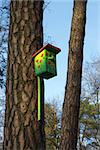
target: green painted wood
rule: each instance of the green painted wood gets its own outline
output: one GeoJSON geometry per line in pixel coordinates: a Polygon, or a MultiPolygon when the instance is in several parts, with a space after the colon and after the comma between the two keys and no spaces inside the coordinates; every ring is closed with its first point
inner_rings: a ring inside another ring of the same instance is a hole
{"type": "Polygon", "coordinates": [[[39,76],[38,79],[38,122],[41,118],[41,80],[39,76]]]}

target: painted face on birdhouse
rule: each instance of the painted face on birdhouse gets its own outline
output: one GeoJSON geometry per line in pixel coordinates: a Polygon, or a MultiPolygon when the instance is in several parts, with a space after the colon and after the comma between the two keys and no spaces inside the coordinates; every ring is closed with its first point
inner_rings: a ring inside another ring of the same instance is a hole
{"type": "Polygon", "coordinates": [[[47,79],[56,75],[56,54],[52,53],[54,52],[48,51],[45,49],[42,51],[37,55],[36,56],[34,60],[35,70],[35,74],[38,76],[42,76],[47,79]]]}

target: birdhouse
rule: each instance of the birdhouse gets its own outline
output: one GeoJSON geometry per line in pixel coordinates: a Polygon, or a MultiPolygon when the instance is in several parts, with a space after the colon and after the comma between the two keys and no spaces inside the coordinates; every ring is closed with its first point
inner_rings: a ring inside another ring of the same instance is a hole
{"type": "Polygon", "coordinates": [[[34,67],[36,76],[39,76],[44,78],[47,79],[51,78],[57,75],[56,60],[56,56],[61,50],[58,48],[50,44],[47,44],[44,46],[35,53],[32,55],[32,57],[34,61],[34,67]]]}

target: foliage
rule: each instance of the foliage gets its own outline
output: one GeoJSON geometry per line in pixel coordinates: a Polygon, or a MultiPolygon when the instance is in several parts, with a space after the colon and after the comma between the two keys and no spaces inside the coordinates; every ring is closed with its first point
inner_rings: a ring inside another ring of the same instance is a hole
{"type": "Polygon", "coordinates": [[[95,60],[90,63],[87,63],[85,70],[85,73],[83,79],[84,79],[83,81],[84,85],[83,90],[85,91],[81,91],[84,93],[81,99],[80,116],[80,134],[79,138],[80,146],[81,148],[81,145],[88,144],[92,146],[93,146],[94,150],[95,148],[99,148],[100,144],[100,140],[99,136],[100,132],[100,120],[99,122],[100,114],[100,71],[100,63],[99,59],[93,59],[95,60]]]}
{"type": "Polygon", "coordinates": [[[57,111],[59,111],[54,104],[50,103],[46,103],[48,104],[45,104],[45,126],[46,142],[46,149],[49,150],[55,150],[59,149],[60,140],[61,124],[61,115],[59,115],[58,116],[57,111]]]}
{"type": "Polygon", "coordinates": [[[100,108],[100,104],[91,104],[88,100],[87,98],[86,100],[82,101],[81,101],[80,116],[80,133],[82,136],[82,141],[80,142],[84,142],[84,140],[91,140],[91,137],[93,140],[93,138],[97,139],[96,138],[98,131],[98,124],[97,119],[99,114],[100,116],[100,111],[98,115],[98,105],[99,105],[100,108]]]}
{"type": "MultiPolygon", "coordinates": [[[[85,150],[88,146],[92,145],[94,148],[99,146],[98,138],[97,134],[98,136],[99,130],[98,132],[99,125],[97,121],[100,114],[100,111],[98,115],[98,107],[100,107],[100,104],[96,104],[89,102],[92,101],[88,98],[83,99],[85,100],[81,100],[80,115],[80,123],[79,134],[80,132],[79,139],[79,144],[80,150],[84,148],[85,150]]],[[[51,103],[47,103],[46,105],[45,103],[45,124],[46,142],[46,146],[47,150],[55,150],[59,149],[60,142],[61,138],[60,136],[61,132],[61,114],[59,110],[60,109],[57,109],[55,105],[51,103]],[[59,112],[60,116],[58,114],[59,112]]]]}

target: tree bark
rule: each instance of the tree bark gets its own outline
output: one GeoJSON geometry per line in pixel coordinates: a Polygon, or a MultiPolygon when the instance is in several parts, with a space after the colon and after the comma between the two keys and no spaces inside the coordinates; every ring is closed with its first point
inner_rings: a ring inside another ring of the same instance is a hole
{"type": "Polygon", "coordinates": [[[85,33],[86,14],[86,8],[87,0],[74,0],[73,14],[72,21],[71,31],[69,45],[68,67],[67,78],[67,80],[65,90],[65,96],[63,106],[62,123],[61,148],[63,150],[76,150],[77,148],[77,143],[78,125],[79,113],[80,103],[81,85],[82,68],[83,56],[83,49],[85,33]]]}
{"type": "Polygon", "coordinates": [[[45,150],[45,143],[44,124],[40,125],[40,124],[37,119],[37,78],[34,73],[34,70],[32,60],[32,53],[37,51],[42,45],[43,47],[43,28],[42,24],[43,18],[43,5],[44,1],[42,0],[38,1],[32,0],[11,0],[10,7],[10,25],[9,32],[8,55],[7,73],[6,90],[6,109],[5,116],[4,139],[4,145],[3,149],[6,150],[45,150]]]}

